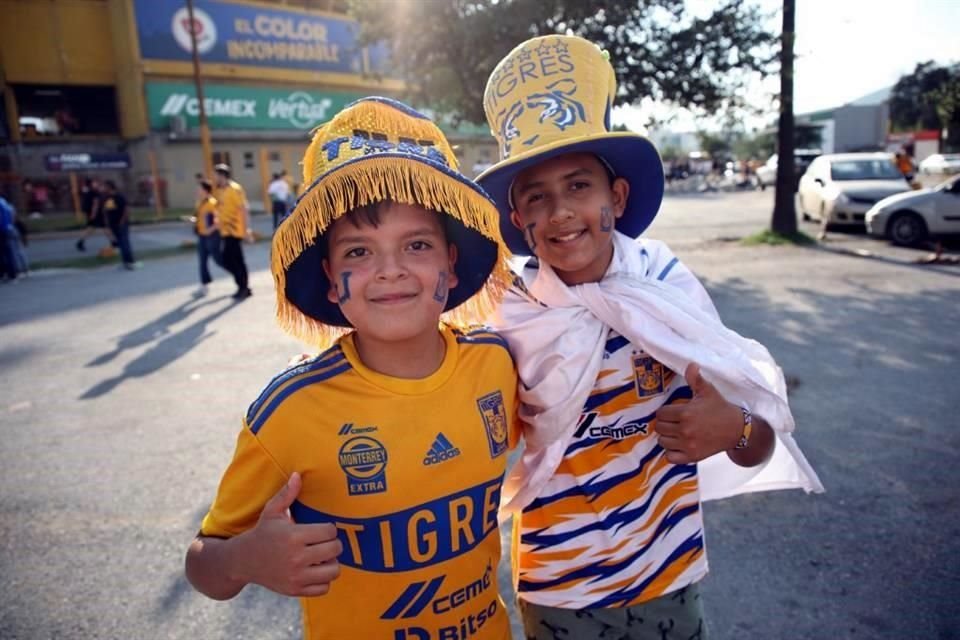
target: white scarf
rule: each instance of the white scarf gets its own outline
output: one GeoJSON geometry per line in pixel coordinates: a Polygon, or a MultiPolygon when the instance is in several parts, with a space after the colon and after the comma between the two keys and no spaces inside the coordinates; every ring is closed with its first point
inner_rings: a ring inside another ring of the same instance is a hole
{"type": "Polygon", "coordinates": [[[521,418],[524,422],[525,451],[505,481],[501,508],[515,513],[535,499],[560,464],[601,367],[608,330],[612,329],[680,376],[691,362],[699,364],[704,376],[729,401],[746,407],[769,423],[776,434],[774,453],[764,465],[748,468],[738,466],[723,452],[698,463],[701,500],[712,500],[755,491],[792,488],[821,493],[824,488],[792,437],[794,421],[789,409],[783,373],[764,346],[724,327],[700,282],[682,266],[662,242],[647,240],[637,242],[615,231],[613,261],[602,281],[567,287],[548,264],[541,263],[534,281],[528,284],[518,279],[498,311],[494,325],[507,340],[516,358],[520,377],[521,418]],[[675,268],[669,285],[659,279],[675,268]]]}

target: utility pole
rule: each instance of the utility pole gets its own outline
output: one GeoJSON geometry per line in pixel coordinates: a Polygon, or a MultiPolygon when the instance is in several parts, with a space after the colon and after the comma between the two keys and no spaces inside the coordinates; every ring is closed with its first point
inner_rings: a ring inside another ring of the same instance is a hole
{"type": "Polygon", "coordinates": [[[795,0],[784,0],[780,60],[781,64],[780,77],[781,82],[779,119],[778,126],[778,163],[776,181],[775,204],[772,219],[772,231],[786,235],[793,235],[798,231],[795,204],[795,143],[794,139],[795,129],[793,105],[795,17],[795,0]]]}
{"type": "Polygon", "coordinates": [[[204,175],[208,180],[213,178],[213,158],[210,133],[205,110],[205,106],[196,37],[196,23],[194,16],[193,0],[186,0],[190,24],[189,30],[191,41],[192,62],[196,96],[198,101],[200,135],[203,158],[204,175]]]}

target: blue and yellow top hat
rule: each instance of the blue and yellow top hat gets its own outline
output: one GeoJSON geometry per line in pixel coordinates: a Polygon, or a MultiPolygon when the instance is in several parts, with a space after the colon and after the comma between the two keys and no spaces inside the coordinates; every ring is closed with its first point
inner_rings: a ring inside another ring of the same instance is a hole
{"type": "Polygon", "coordinates": [[[322,236],[339,217],[356,208],[386,200],[421,206],[445,216],[444,224],[449,241],[459,248],[455,269],[460,283],[450,293],[442,320],[453,325],[467,325],[481,321],[496,307],[510,282],[507,251],[499,233],[497,208],[483,189],[457,171],[457,161],[441,130],[428,117],[397,101],[379,97],[368,97],[352,103],[316,130],[303,158],[303,184],[308,185],[290,214],[278,228],[273,238],[271,264],[276,287],[278,323],[293,335],[312,344],[326,345],[351,326],[338,307],[326,298],[330,285],[321,264],[326,252],[322,236]]]}
{"type": "Polygon", "coordinates": [[[616,93],[616,75],[605,53],[588,40],[574,36],[550,35],[531,39],[518,46],[498,64],[487,83],[484,96],[484,108],[492,133],[499,143],[500,161],[482,173],[476,180],[494,198],[500,213],[500,229],[507,246],[517,254],[530,253],[520,230],[511,223],[509,215],[513,208],[509,191],[517,174],[538,163],[563,154],[582,152],[598,155],[616,177],[623,177],[630,183],[630,190],[624,214],[616,223],[616,228],[626,235],[637,237],[650,225],[660,206],[664,188],[663,166],[654,145],[643,136],[628,132],[610,132],[610,116],[616,93]]]}

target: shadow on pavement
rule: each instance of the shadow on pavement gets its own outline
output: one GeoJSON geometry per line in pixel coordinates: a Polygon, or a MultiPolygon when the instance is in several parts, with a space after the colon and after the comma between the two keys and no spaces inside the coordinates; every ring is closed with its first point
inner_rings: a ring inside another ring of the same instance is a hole
{"type": "MultiPolygon", "coordinates": [[[[101,381],[82,394],[79,399],[92,399],[107,394],[125,380],[148,375],[170,364],[187,353],[203,341],[212,336],[214,332],[206,333],[207,324],[228,312],[238,304],[231,300],[229,304],[218,310],[205,316],[178,332],[170,334],[138,357],[126,364],[123,371],[120,375],[101,381]]],[[[156,326],[156,323],[150,323],[144,327],[156,326]]],[[[164,319],[171,314],[165,314],[164,319]]]]}
{"type": "Polygon", "coordinates": [[[705,283],[728,326],[765,344],[790,376],[801,381],[790,397],[798,427],[797,440],[826,487],[825,495],[805,496],[797,492],[772,492],[707,503],[705,520],[712,556],[705,601],[712,626],[730,631],[730,637],[779,637],[788,624],[797,637],[891,637],[934,637],[933,628],[953,628],[941,603],[956,602],[960,588],[951,577],[960,574],[960,561],[953,552],[957,527],[944,519],[945,509],[957,508],[956,487],[960,485],[960,432],[956,428],[957,395],[949,390],[960,352],[955,330],[960,318],[955,288],[927,288],[908,293],[889,291],[883,279],[865,283],[853,294],[836,294],[804,286],[790,287],[790,305],[780,305],[745,280],[737,278],[705,283]],[[766,622],[725,609],[722,602],[737,602],[756,593],[767,593],[765,606],[788,614],[778,622],[766,622]],[[911,619],[926,621],[924,634],[913,628],[898,604],[906,599],[919,604],[911,610],[911,619]],[[762,546],[764,553],[741,553],[762,546]],[[776,572],[768,562],[777,557],[776,572]]]}
{"type": "Polygon", "coordinates": [[[228,294],[212,298],[191,298],[167,313],[123,335],[118,339],[116,347],[112,351],[99,355],[84,366],[89,367],[94,367],[103,365],[111,361],[125,350],[135,348],[169,334],[170,327],[180,322],[194,312],[204,307],[229,298],[228,294]]]}
{"type": "Polygon", "coordinates": [[[947,276],[960,277],[960,269],[950,267],[950,266],[919,262],[915,259],[910,260],[897,258],[884,255],[865,249],[851,248],[821,243],[808,249],[822,251],[836,255],[847,256],[855,258],[872,260],[892,265],[936,272],[947,276]]]}

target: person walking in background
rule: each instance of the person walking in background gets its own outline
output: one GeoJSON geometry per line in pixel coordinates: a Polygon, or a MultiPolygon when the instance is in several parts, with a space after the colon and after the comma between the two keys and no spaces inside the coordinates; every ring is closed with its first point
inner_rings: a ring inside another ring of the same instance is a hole
{"type": "Polygon", "coordinates": [[[129,233],[129,211],[125,196],[117,190],[115,182],[107,179],[104,183],[104,189],[101,206],[103,215],[117,243],[121,256],[123,267],[128,270],[140,268],[141,264],[135,261],[131,245],[129,233]]]}
{"type": "Polygon", "coordinates": [[[232,274],[238,289],[233,295],[234,299],[242,300],[252,295],[248,282],[248,274],[243,253],[242,242],[245,237],[252,237],[252,232],[248,226],[249,206],[243,187],[231,178],[231,168],[225,164],[217,164],[215,168],[216,189],[213,194],[219,204],[218,217],[220,233],[222,237],[222,266],[232,274]]]}
{"type": "Polygon", "coordinates": [[[286,215],[291,193],[290,187],[288,183],[284,178],[282,173],[274,173],[272,181],[268,188],[268,195],[272,203],[273,225],[273,229],[277,228],[286,215]]]}
{"type": "Polygon", "coordinates": [[[896,152],[895,157],[895,163],[899,171],[903,174],[904,178],[909,185],[913,188],[916,169],[915,164],[911,156],[906,149],[902,149],[896,152]]]}
{"type": "Polygon", "coordinates": [[[198,201],[196,207],[195,215],[200,278],[201,284],[197,294],[201,296],[206,295],[209,283],[213,281],[207,265],[210,258],[219,266],[223,266],[221,251],[221,238],[218,227],[217,214],[218,201],[213,195],[213,187],[211,182],[205,179],[201,179],[198,188],[198,201]]]}
{"type": "Polygon", "coordinates": [[[297,196],[299,195],[298,188],[301,185],[297,185],[294,180],[285,169],[280,171],[280,177],[285,181],[289,188],[289,194],[287,202],[287,211],[291,212],[296,202],[297,196]]]}
{"type": "Polygon", "coordinates": [[[86,178],[81,188],[80,197],[80,205],[85,221],[85,228],[76,243],[77,250],[82,252],[86,250],[85,240],[100,229],[111,244],[115,246],[116,242],[107,228],[101,208],[101,185],[97,179],[86,178]]]}
{"type": "Polygon", "coordinates": [[[0,245],[3,261],[3,277],[14,283],[20,274],[27,274],[28,266],[22,243],[15,210],[10,202],[0,195],[0,245]]]}

